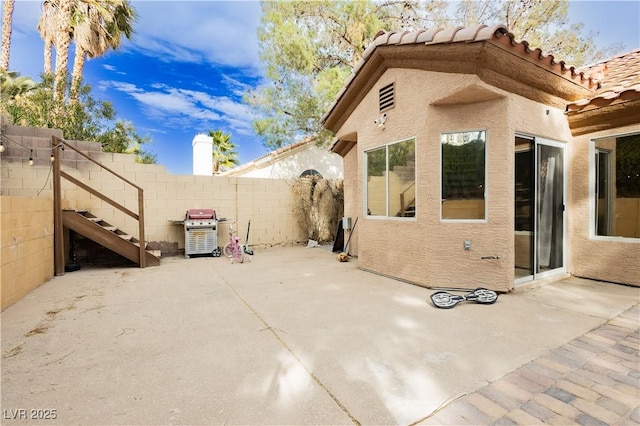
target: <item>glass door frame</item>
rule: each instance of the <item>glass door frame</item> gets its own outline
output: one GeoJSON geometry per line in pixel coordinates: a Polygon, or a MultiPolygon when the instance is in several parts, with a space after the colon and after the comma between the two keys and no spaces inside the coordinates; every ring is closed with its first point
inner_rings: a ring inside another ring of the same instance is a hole
{"type": "MultiPolygon", "coordinates": [[[[534,188],[532,188],[534,213],[533,223],[531,255],[532,266],[531,270],[532,274],[518,278],[514,278],[514,284],[521,284],[544,278],[561,274],[566,272],[567,252],[567,187],[567,144],[562,142],[552,140],[541,137],[524,134],[516,133],[514,137],[514,147],[516,137],[531,141],[531,146],[533,157],[534,176],[533,180],[534,188]],[[563,193],[562,202],[563,206],[562,223],[562,266],[542,272],[538,272],[539,266],[538,252],[539,224],[539,190],[538,186],[539,178],[540,161],[538,153],[540,144],[561,149],[562,155],[562,189],[563,193]]],[[[515,155],[516,151],[514,149],[514,168],[515,166],[515,155]]],[[[514,257],[515,255],[515,245],[514,247],[514,257]]]]}

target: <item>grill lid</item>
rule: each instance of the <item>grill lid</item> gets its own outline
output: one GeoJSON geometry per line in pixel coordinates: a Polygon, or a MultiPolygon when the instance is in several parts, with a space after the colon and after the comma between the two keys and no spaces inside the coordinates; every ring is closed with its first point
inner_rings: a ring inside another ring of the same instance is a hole
{"type": "Polygon", "coordinates": [[[192,219],[215,219],[215,210],[211,209],[189,209],[186,213],[186,218],[187,220],[192,219]]]}

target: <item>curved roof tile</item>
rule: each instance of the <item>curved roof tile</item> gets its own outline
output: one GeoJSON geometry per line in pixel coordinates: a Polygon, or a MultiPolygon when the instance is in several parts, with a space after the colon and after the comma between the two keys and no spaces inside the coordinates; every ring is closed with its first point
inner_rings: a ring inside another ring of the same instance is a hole
{"type": "Polygon", "coordinates": [[[582,99],[571,104],[566,108],[570,111],[579,111],[591,105],[596,107],[608,105],[618,99],[623,100],[635,100],[640,99],[640,49],[629,52],[584,68],[581,73],[598,84],[593,97],[586,99],[582,99]]]}
{"type": "Polygon", "coordinates": [[[408,31],[401,31],[403,32],[398,32],[394,33],[389,37],[388,44],[401,44],[402,37],[406,34],[410,32],[408,31]]]}
{"type": "Polygon", "coordinates": [[[430,43],[432,44],[441,43],[446,43],[453,42],[455,37],[456,33],[465,27],[460,26],[451,28],[438,32],[430,43]]]}
{"type": "Polygon", "coordinates": [[[373,44],[377,45],[375,46],[387,44],[390,37],[395,33],[392,32],[384,32],[374,40],[373,44]]]}
{"type": "Polygon", "coordinates": [[[477,32],[476,36],[476,40],[484,40],[491,39],[494,35],[497,36],[508,35],[508,30],[506,26],[502,24],[498,24],[491,26],[484,26],[477,32]]]}
{"type": "Polygon", "coordinates": [[[574,66],[569,66],[563,61],[556,61],[553,55],[547,55],[539,48],[532,49],[527,41],[518,41],[505,25],[499,24],[488,26],[480,24],[471,27],[435,28],[425,30],[393,32],[380,31],[364,52],[362,58],[356,66],[337,96],[328,113],[323,118],[323,122],[346,90],[357,74],[377,48],[384,46],[419,44],[431,45],[448,43],[490,41],[500,44],[542,66],[595,92],[595,96],[589,99],[580,100],[568,105],[567,110],[579,110],[598,99],[602,101],[615,100],[623,93],[626,100],[636,96],[640,100],[640,49],[578,71],[574,66]]]}
{"type": "Polygon", "coordinates": [[[425,32],[425,30],[418,30],[420,31],[415,31],[407,32],[404,34],[400,43],[401,44],[414,44],[419,36],[425,32]]]}
{"type": "MultiPolygon", "coordinates": [[[[376,47],[377,46],[373,43],[372,43],[364,50],[362,58],[364,58],[363,59],[368,57],[372,54],[376,47]]],[[[361,65],[359,62],[354,69],[358,69],[361,65]]]]}
{"type": "Polygon", "coordinates": [[[441,28],[433,28],[435,29],[430,29],[422,32],[417,36],[416,40],[416,44],[428,43],[432,41],[438,32],[440,32],[444,30],[441,28]]]}
{"type": "Polygon", "coordinates": [[[471,27],[463,28],[455,33],[454,38],[453,36],[452,42],[475,41],[478,34],[482,29],[488,27],[485,25],[478,25],[471,27]]]}
{"type": "MultiPolygon", "coordinates": [[[[517,41],[514,36],[504,24],[497,24],[490,26],[479,24],[469,27],[458,26],[446,29],[436,28],[425,30],[393,32],[380,31],[372,43],[368,46],[363,55],[363,59],[368,58],[377,47],[401,44],[432,44],[466,42],[475,42],[489,40],[494,40],[533,60],[551,69],[558,74],[563,74],[568,71],[570,72],[569,78],[591,89],[597,86],[597,81],[584,73],[576,71],[574,67],[566,65],[564,61],[556,61],[553,55],[547,55],[539,48],[532,49],[527,41],[517,41]]],[[[353,69],[356,74],[360,66],[353,69]]]]}

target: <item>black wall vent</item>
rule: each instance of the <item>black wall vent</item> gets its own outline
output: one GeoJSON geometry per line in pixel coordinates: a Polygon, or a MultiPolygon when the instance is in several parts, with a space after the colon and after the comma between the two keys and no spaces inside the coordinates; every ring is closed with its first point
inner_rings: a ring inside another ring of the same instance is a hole
{"type": "Polygon", "coordinates": [[[381,88],[379,92],[379,107],[380,111],[383,111],[393,107],[394,105],[394,82],[388,85],[381,88]]]}

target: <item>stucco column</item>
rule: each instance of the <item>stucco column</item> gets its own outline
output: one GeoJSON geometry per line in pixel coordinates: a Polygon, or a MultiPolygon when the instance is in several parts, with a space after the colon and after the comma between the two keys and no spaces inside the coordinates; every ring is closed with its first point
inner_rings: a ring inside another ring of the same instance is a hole
{"type": "Polygon", "coordinates": [[[212,137],[203,134],[197,134],[192,141],[193,161],[193,175],[212,176],[213,174],[212,138],[212,137]]]}

